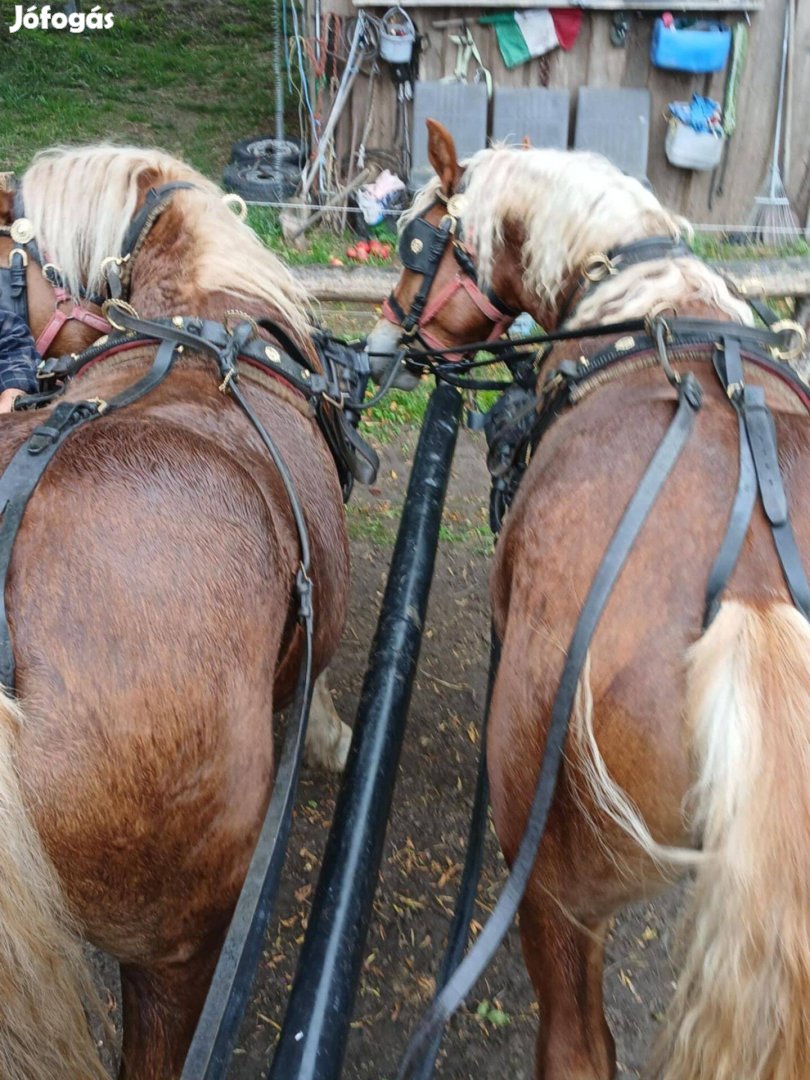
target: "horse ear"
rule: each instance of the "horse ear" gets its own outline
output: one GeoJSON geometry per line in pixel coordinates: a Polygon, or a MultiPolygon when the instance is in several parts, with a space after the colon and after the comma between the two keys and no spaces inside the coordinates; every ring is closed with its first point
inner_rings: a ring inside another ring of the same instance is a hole
{"type": "Polygon", "coordinates": [[[438,121],[431,119],[427,119],[428,137],[428,154],[429,160],[441,182],[442,189],[445,195],[449,197],[453,194],[461,176],[454,141],[448,130],[438,121]]]}
{"type": "Polygon", "coordinates": [[[531,139],[528,135],[524,135],[522,142],[522,149],[531,149],[532,147],[531,139]]]}

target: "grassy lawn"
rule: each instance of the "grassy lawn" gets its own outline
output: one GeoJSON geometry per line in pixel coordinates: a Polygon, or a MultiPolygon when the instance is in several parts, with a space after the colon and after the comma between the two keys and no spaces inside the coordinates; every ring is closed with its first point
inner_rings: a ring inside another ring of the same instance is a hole
{"type": "MultiPolygon", "coordinates": [[[[14,35],[0,32],[0,168],[23,170],[36,150],[56,143],[107,139],[158,145],[183,157],[211,177],[218,178],[234,140],[272,130],[272,6],[265,0],[219,0],[215,4],[196,0],[138,0],[132,3],[104,5],[117,13],[114,29],[81,35],[21,30],[14,35]]],[[[0,4],[4,26],[11,21],[15,5],[4,0],[0,4]]]]}

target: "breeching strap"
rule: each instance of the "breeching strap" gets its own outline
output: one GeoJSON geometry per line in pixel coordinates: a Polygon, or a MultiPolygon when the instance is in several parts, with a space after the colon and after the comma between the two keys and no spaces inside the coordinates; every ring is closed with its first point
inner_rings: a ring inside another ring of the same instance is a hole
{"type": "Polygon", "coordinates": [[[421,1069],[424,1055],[432,1052],[434,1042],[448,1019],[462,1003],[488,964],[513,922],[533,869],[556,789],[571,712],[581,672],[598,622],[635,541],[690,436],[696,415],[702,404],[702,391],[694,374],[686,373],[678,387],[678,406],[674,417],[653,456],[613,535],[587,595],[567,651],[565,665],[554,702],[539,775],[525,830],[508,879],[492,913],[473,947],[423,1015],[409,1043],[398,1073],[398,1080],[415,1080],[426,1075],[421,1069]]]}

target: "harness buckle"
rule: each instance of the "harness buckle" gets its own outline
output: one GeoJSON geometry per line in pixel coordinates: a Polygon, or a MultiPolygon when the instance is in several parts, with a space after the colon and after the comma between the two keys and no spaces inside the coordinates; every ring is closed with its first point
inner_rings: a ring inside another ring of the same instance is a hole
{"type": "Polygon", "coordinates": [[[787,361],[797,360],[802,356],[807,345],[807,333],[802,325],[793,320],[781,320],[774,323],[770,328],[771,332],[776,335],[786,334],[794,336],[794,342],[792,346],[781,348],[774,346],[769,350],[776,359],[787,361]]]}
{"type": "Polygon", "coordinates": [[[16,247],[12,249],[9,255],[8,264],[11,269],[14,256],[19,256],[23,267],[27,268],[29,260],[27,252],[22,248],[16,247]]]}

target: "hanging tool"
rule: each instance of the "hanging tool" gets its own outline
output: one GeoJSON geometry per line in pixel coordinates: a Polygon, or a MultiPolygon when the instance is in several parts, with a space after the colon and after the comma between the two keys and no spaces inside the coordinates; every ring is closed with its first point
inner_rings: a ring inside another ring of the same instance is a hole
{"type": "Polygon", "coordinates": [[[745,23],[739,22],[733,27],[732,38],[731,61],[727,76],[723,106],[723,124],[724,142],[721,163],[712,173],[709,191],[708,208],[712,211],[715,198],[723,195],[729,155],[731,137],[736,128],[737,119],[736,108],[737,96],[739,89],[748,46],[748,31],[745,23]]]}
{"type": "Polygon", "coordinates": [[[493,83],[491,72],[486,68],[477,45],[468,26],[465,25],[457,34],[451,34],[449,39],[457,48],[456,61],[453,75],[443,77],[440,81],[445,83],[454,82],[468,83],[468,71],[471,60],[475,61],[477,67],[472,80],[477,83],[483,79],[486,85],[488,99],[492,99],[493,83]]]}
{"type": "Polygon", "coordinates": [[[781,62],[773,152],[767,180],[762,193],[755,198],[752,224],[755,238],[766,244],[784,246],[799,236],[799,224],[790,206],[780,170],[780,150],[783,127],[786,71],[791,20],[791,3],[787,0],[785,8],[784,30],[781,55],[781,62]]]}

